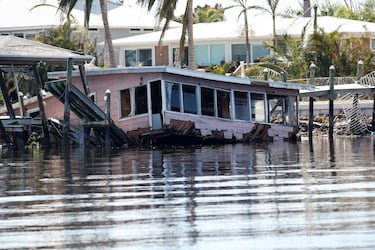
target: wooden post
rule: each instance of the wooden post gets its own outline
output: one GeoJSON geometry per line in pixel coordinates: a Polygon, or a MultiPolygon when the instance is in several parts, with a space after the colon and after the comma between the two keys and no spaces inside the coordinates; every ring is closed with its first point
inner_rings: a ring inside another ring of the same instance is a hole
{"type": "Polygon", "coordinates": [[[334,76],[335,68],[332,64],[329,69],[329,84],[330,88],[329,95],[329,136],[330,138],[333,137],[333,131],[334,123],[333,125],[334,113],[334,76]]]}
{"type": "MultiPolygon", "coordinates": [[[[309,123],[308,127],[309,141],[311,145],[312,143],[313,128],[314,112],[314,99],[313,97],[309,97],[309,123]]],[[[313,63],[311,63],[310,68],[310,80],[309,84],[311,85],[315,85],[315,75],[316,65],[313,63]]]]}
{"type": "Polygon", "coordinates": [[[12,142],[3,125],[1,119],[0,122],[0,134],[5,142],[7,147],[10,148],[12,147],[12,142]]]}
{"type": "Polygon", "coordinates": [[[63,143],[65,147],[65,149],[68,149],[69,143],[70,120],[70,115],[71,107],[70,109],[71,93],[71,86],[73,63],[73,59],[69,58],[67,62],[67,74],[66,79],[65,94],[64,111],[63,132],[63,143]]]}
{"type": "Polygon", "coordinates": [[[32,67],[36,82],[38,87],[37,94],[38,103],[40,116],[41,116],[42,128],[44,139],[43,143],[45,147],[49,148],[50,144],[50,140],[48,128],[47,124],[47,120],[44,106],[42,93],[41,92],[43,84],[38,70],[37,69],[36,65],[33,65],[32,67]]]}
{"type": "Polygon", "coordinates": [[[10,99],[8,94],[8,90],[5,84],[5,79],[3,78],[3,74],[0,70],[0,87],[3,97],[4,101],[6,105],[8,114],[10,119],[13,120],[15,120],[15,115],[10,99]]]}
{"type": "Polygon", "coordinates": [[[359,60],[357,64],[356,80],[358,81],[362,77],[364,65],[364,62],[361,60],[359,60]]]}
{"type": "Polygon", "coordinates": [[[268,81],[269,77],[269,72],[267,68],[266,67],[263,71],[263,76],[264,80],[268,81]]]}
{"type": "Polygon", "coordinates": [[[309,139],[312,139],[313,132],[313,128],[314,112],[314,99],[313,97],[309,97],[309,120],[308,129],[309,139]]]}
{"type": "Polygon", "coordinates": [[[88,85],[85,73],[85,70],[84,65],[80,64],[79,67],[80,75],[84,91],[84,92],[86,96],[89,95],[90,91],[88,85]]]}
{"type": "Polygon", "coordinates": [[[106,119],[107,123],[105,127],[105,140],[106,150],[110,150],[111,148],[111,140],[110,129],[111,119],[110,110],[111,94],[110,90],[107,89],[105,93],[106,107],[106,119]]]}
{"type": "Polygon", "coordinates": [[[281,81],[283,82],[287,82],[287,78],[286,73],[287,72],[283,71],[281,73],[281,81]]]}

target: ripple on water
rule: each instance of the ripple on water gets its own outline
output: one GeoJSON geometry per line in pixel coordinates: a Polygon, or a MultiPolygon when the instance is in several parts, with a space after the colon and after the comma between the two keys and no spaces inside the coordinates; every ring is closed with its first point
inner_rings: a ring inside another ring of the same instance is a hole
{"type": "Polygon", "coordinates": [[[375,179],[373,143],[371,138],[364,138],[359,141],[337,139],[334,152],[328,148],[329,144],[324,141],[315,141],[312,152],[307,143],[259,146],[249,145],[230,145],[189,149],[126,151],[111,156],[94,153],[87,158],[73,153],[68,159],[54,155],[36,155],[26,160],[8,159],[0,165],[0,248],[43,248],[182,249],[299,249],[303,248],[370,249],[375,247],[375,179]]]}

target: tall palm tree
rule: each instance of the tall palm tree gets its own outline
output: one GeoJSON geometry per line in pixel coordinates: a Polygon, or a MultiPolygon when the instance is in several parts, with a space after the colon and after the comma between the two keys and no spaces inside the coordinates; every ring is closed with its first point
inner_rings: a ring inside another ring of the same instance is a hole
{"type": "MultiPolygon", "coordinates": [[[[100,0],[100,4],[103,23],[105,35],[105,43],[107,46],[109,53],[110,63],[110,67],[117,67],[114,51],[112,43],[112,39],[109,27],[107,7],[106,0],[100,0]]],[[[89,24],[89,19],[90,17],[93,0],[84,0],[84,13],[85,11],[84,20],[84,27],[86,32],[88,32],[89,24]]],[[[59,9],[63,11],[67,9],[68,11],[68,15],[70,15],[72,10],[73,10],[76,5],[78,1],[79,0],[59,0],[59,9]]]]}
{"type": "Polygon", "coordinates": [[[243,14],[244,18],[244,29],[246,44],[246,63],[248,67],[251,61],[251,51],[249,39],[249,33],[248,14],[248,10],[256,8],[258,8],[258,6],[248,6],[247,1],[248,0],[234,0],[235,3],[236,4],[228,7],[227,8],[241,7],[241,11],[238,16],[238,20],[243,14]]]}
{"type": "Polygon", "coordinates": [[[280,1],[281,0],[267,0],[267,8],[259,6],[254,6],[254,8],[260,9],[268,13],[272,16],[273,30],[273,46],[277,47],[276,30],[276,14],[277,16],[276,10],[280,1]]]}
{"type": "MultiPolygon", "coordinates": [[[[184,57],[184,54],[186,31],[188,35],[188,61],[189,59],[188,68],[191,69],[195,69],[194,47],[193,32],[193,0],[187,0],[185,11],[182,20],[182,29],[179,48],[178,63],[180,65],[184,57]]],[[[164,25],[162,29],[162,33],[160,38],[159,43],[161,43],[163,37],[168,27],[170,21],[175,17],[174,14],[177,4],[178,0],[137,0],[138,4],[145,6],[150,10],[157,4],[157,10],[156,14],[158,17],[159,25],[164,19],[164,25]]]]}

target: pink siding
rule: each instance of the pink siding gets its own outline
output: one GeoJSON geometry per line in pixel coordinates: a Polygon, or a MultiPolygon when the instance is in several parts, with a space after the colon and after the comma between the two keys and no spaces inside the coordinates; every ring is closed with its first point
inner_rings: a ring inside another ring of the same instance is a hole
{"type": "MultiPolygon", "coordinates": [[[[129,118],[119,119],[119,91],[123,89],[139,86],[148,82],[162,79],[181,83],[200,84],[203,86],[207,86],[224,89],[233,88],[234,84],[184,76],[158,72],[150,72],[148,73],[127,73],[129,74],[116,73],[99,75],[87,75],[87,80],[90,91],[96,95],[96,103],[104,112],[105,108],[105,102],[104,97],[107,90],[111,90],[111,117],[118,127],[126,131],[130,131],[150,127],[149,115],[147,114],[129,118]]],[[[243,134],[250,132],[255,124],[242,121],[234,121],[209,117],[166,111],[164,114],[164,124],[168,124],[171,119],[186,121],[194,121],[196,129],[200,129],[203,136],[210,135],[212,130],[223,130],[226,139],[231,139],[233,135],[239,140],[243,138],[243,134]]],[[[256,92],[276,92],[285,95],[298,95],[298,90],[293,90],[281,89],[279,90],[271,89],[265,86],[242,85],[238,84],[235,89],[256,92]]],[[[49,98],[47,106],[47,115],[59,119],[63,119],[63,112],[64,106],[55,98],[49,98]]],[[[293,127],[282,126],[280,125],[272,124],[268,132],[270,137],[283,138],[288,138],[290,132],[293,132],[293,127]]],[[[73,81],[74,85],[83,91],[83,89],[80,76],[74,76],[73,81]]],[[[79,125],[78,119],[72,114],[72,123],[79,125]]]]}

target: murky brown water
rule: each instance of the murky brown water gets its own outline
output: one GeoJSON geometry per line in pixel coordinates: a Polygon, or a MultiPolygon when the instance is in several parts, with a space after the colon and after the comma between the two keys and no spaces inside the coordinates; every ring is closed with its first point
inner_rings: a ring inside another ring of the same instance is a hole
{"type": "Polygon", "coordinates": [[[312,151],[307,140],[296,144],[276,143],[265,146],[243,145],[243,144],[184,149],[124,151],[111,156],[93,152],[82,158],[78,150],[65,159],[57,154],[37,152],[17,156],[3,155],[0,164],[0,249],[28,248],[59,249],[69,248],[90,249],[328,249],[375,249],[375,155],[373,137],[351,139],[334,139],[334,147],[329,145],[327,138],[315,138],[312,151]]]}

